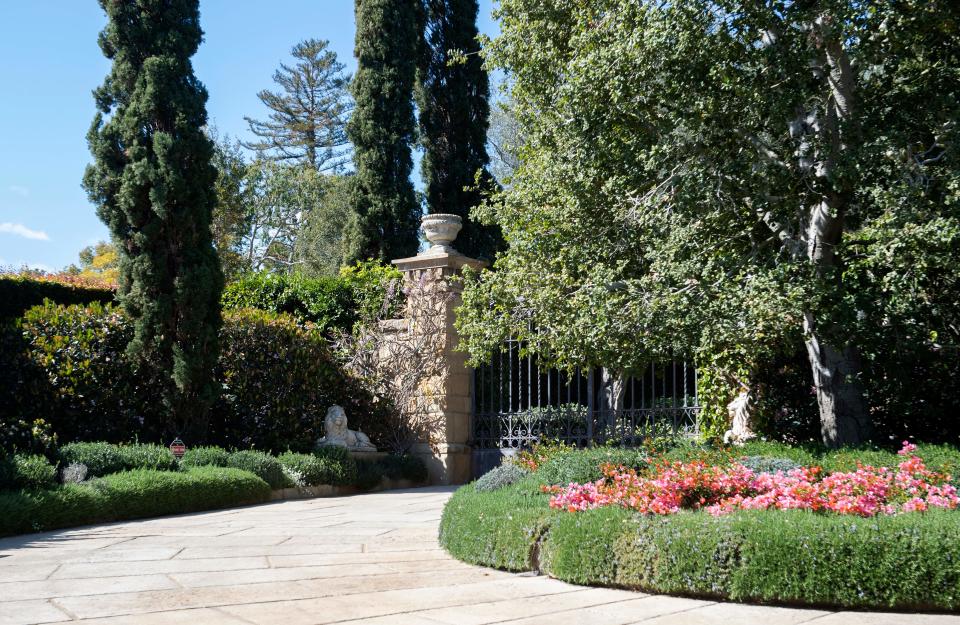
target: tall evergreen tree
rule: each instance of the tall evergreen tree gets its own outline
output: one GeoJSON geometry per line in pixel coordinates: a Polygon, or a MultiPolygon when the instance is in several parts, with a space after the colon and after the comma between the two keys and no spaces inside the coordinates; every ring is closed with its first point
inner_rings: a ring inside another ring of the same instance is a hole
{"type": "Polygon", "coordinates": [[[417,101],[420,113],[421,140],[425,150],[421,165],[428,211],[432,213],[451,213],[464,217],[464,226],[456,242],[457,249],[471,256],[491,257],[501,241],[499,228],[469,219],[470,209],[481,202],[483,192],[494,184],[488,169],[489,161],[486,144],[489,121],[488,78],[480,56],[477,25],[478,4],[476,0],[424,0],[424,42],[420,59],[417,101]]]}
{"type": "Polygon", "coordinates": [[[224,283],[210,228],[212,211],[216,203],[211,141],[205,135],[207,92],[194,75],[190,60],[202,40],[197,0],[99,0],[110,21],[98,39],[105,56],[113,61],[111,72],[94,94],[98,112],[87,137],[95,162],[86,169],[84,186],[120,250],[120,299],[136,330],[127,352],[168,380],[163,398],[170,415],[168,433],[198,437],[204,432],[207,409],[216,395],[211,373],[217,360],[217,335],[220,323],[219,297],[224,283]]]}
{"type": "Polygon", "coordinates": [[[356,37],[355,52],[359,67],[351,85],[356,106],[348,126],[348,135],[354,147],[354,162],[356,170],[350,196],[351,218],[346,231],[345,258],[346,263],[368,258],[391,259],[415,254],[419,245],[418,233],[420,210],[410,178],[412,167],[411,145],[415,138],[413,91],[416,74],[418,43],[420,39],[420,0],[356,0],[356,37]]]}
{"type": "Polygon", "coordinates": [[[346,129],[346,117],[352,107],[347,88],[349,76],[344,73],[344,64],[338,61],[335,53],[328,49],[329,41],[309,39],[295,45],[291,54],[297,62],[292,66],[284,64],[274,73],[273,80],[281,89],[277,92],[263,90],[258,93],[258,98],[270,111],[268,122],[245,117],[251,131],[259,140],[244,144],[248,148],[265,153],[278,161],[291,161],[308,164],[319,171],[338,170],[348,161],[346,129]]]}

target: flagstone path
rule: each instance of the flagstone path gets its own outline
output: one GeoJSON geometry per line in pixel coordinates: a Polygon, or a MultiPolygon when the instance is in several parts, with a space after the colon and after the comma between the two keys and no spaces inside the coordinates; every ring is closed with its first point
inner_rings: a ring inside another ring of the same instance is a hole
{"type": "Polygon", "coordinates": [[[437,525],[450,488],[426,488],[346,497],[287,501],[243,508],[120,523],[0,539],[0,625],[48,623],[203,625],[311,625],[328,623],[418,625],[544,624],[625,625],[710,624],[923,625],[960,624],[960,617],[822,611],[740,605],[574,586],[541,576],[517,575],[463,564],[449,557],[436,544],[437,525]]]}

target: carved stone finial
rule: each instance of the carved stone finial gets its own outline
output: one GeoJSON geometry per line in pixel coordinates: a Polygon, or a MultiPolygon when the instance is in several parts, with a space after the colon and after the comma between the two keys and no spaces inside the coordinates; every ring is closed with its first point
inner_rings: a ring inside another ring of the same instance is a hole
{"type": "Polygon", "coordinates": [[[347,419],[344,409],[338,405],[329,407],[325,420],[325,436],[317,442],[318,447],[329,446],[337,446],[344,447],[351,451],[373,452],[378,451],[366,435],[359,431],[349,430],[347,424],[347,419]]]}
{"type": "Polygon", "coordinates": [[[459,215],[438,213],[425,215],[422,219],[422,228],[427,239],[432,245],[423,255],[440,254],[460,254],[451,245],[462,228],[462,219],[459,215]]]}

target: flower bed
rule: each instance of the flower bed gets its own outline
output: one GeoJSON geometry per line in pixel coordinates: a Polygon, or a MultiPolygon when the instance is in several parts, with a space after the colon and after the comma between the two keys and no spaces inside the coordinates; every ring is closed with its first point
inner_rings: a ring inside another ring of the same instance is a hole
{"type": "Polygon", "coordinates": [[[896,469],[860,465],[856,471],[825,474],[819,466],[797,468],[786,472],[756,472],[736,462],[728,466],[711,466],[702,461],[665,463],[654,468],[650,476],[640,476],[636,470],[607,463],[602,467],[604,478],[583,484],[571,483],[567,487],[545,486],[545,490],[553,494],[549,506],[574,512],[611,505],[619,505],[642,513],[673,514],[685,509],[694,510],[703,508],[716,516],[740,510],[797,509],[869,516],[926,510],[930,508],[956,509],[960,501],[956,488],[949,483],[950,475],[929,471],[920,457],[912,455],[917,446],[905,442],[900,454],[903,458],[896,469]]]}
{"type": "MultiPolygon", "coordinates": [[[[595,466],[595,481],[559,487],[543,483],[543,470],[550,465],[582,466],[582,462],[552,457],[533,464],[534,473],[490,492],[479,492],[472,484],[458,490],[445,508],[440,531],[441,546],[465,562],[516,571],[537,570],[571,583],[620,587],[652,592],[743,601],[902,610],[960,610],[960,513],[956,512],[957,494],[944,468],[956,462],[957,450],[906,447],[895,470],[864,463],[850,471],[823,471],[809,467],[764,473],[747,468],[731,453],[678,453],[627,469],[595,466]]],[[[867,459],[897,459],[886,452],[845,450],[830,457],[867,459]]]]}

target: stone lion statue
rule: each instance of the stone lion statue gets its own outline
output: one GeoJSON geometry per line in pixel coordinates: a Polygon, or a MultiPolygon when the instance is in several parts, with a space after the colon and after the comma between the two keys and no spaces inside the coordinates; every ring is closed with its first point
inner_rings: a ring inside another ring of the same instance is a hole
{"type": "Polygon", "coordinates": [[[366,435],[361,432],[348,429],[347,417],[343,408],[337,404],[328,409],[325,419],[325,436],[318,441],[318,446],[340,446],[352,451],[373,451],[377,450],[366,435]]]}
{"type": "Polygon", "coordinates": [[[756,434],[752,430],[750,420],[751,400],[748,389],[742,388],[737,397],[727,405],[728,411],[731,421],[731,429],[725,432],[723,439],[725,444],[741,445],[751,439],[756,438],[756,434]]]}

